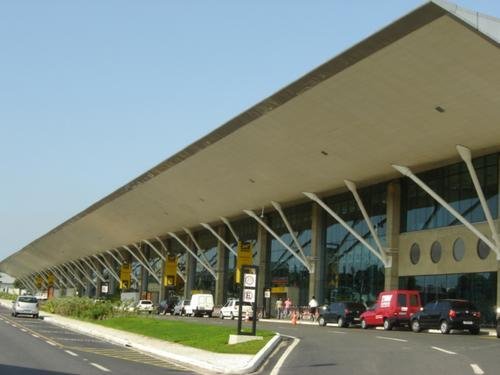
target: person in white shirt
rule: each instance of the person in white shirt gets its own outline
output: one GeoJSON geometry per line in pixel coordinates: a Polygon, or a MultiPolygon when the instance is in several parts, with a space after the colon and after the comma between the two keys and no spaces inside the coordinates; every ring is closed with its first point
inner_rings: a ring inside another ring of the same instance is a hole
{"type": "Polygon", "coordinates": [[[309,300],[309,305],[311,318],[314,322],[316,320],[316,316],[317,312],[318,303],[314,295],[310,301],[309,300]]]}

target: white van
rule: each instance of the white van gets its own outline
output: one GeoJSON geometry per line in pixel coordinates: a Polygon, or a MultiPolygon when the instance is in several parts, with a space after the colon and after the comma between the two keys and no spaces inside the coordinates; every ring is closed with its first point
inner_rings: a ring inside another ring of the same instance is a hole
{"type": "MultiPolygon", "coordinates": [[[[195,316],[200,316],[207,315],[211,317],[213,312],[214,306],[214,302],[212,294],[195,294],[191,296],[191,301],[189,311],[190,315],[195,316]]],[[[187,308],[185,313],[188,313],[187,308]]]]}

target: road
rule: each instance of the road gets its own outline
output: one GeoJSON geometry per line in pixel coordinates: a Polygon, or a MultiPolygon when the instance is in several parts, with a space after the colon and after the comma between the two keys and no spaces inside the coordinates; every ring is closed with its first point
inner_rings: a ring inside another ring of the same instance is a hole
{"type": "MultiPolygon", "coordinates": [[[[320,327],[316,325],[295,325],[278,323],[258,322],[258,329],[269,329],[298,339],[288,339],[258,373],[260,374],[285,375],[299,374],[316,375],[332,374],[337,375],[375,374],[380,375],[422,374],[429,375],[463,375],[500,374],[500,338],[484,335],[471,335],[467,332],[454,332],[448,335],[426,332],[416,333],[403,329],[388,331],[373,329],[363,330],[359,328],[338,328],[334,326],[320,327]],[[280,367],[279,358],[290,348],[292,349],[280,367]],[[294,348],[294,341],[298,342],[294,348]]],[[[196,322],[236,326],[236,320],[176,317],[165,316],[161,319],[189,319],[196,322]]]]}
{"type": "Polygon", "coordinates": [[[0,375],[43,375],[76,374],[102,375],[106,373],[129,375],[145,374],[149,375],[172,374],[194,374],[191,371],[168,362],[138,352],[125,347],[120,347],[89,336],[82,335],[48,323],[41,319],[34,319],[26,317],[12,317],[8,309],[0,306],[0,375]]]}

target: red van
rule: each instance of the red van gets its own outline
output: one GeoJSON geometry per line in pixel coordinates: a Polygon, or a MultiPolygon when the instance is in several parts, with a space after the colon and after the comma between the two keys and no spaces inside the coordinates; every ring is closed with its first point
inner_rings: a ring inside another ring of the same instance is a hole
{"type": "Polygon", "coordinates": [[[376,304],[365,312],[360,316],[361,322],[361,327],[365,329],[371,326],[383,326],[385,330],[390,330],[395,326],[405,325],[409,326],[410,317],[421,310],[421,302],[419,292],[414,290],[394,290],[381,292],[378,297],[376,304]]]}

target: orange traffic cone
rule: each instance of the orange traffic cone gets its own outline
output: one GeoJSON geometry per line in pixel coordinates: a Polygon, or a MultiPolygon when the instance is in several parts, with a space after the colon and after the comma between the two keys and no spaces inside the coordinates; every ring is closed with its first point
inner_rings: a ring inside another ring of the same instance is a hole
{"type": "Polygon", "coordinates": [[[291,317],[291,324],[293,325],[297,325],[297,315],[295,311],[293,311],[291,317]]]}

